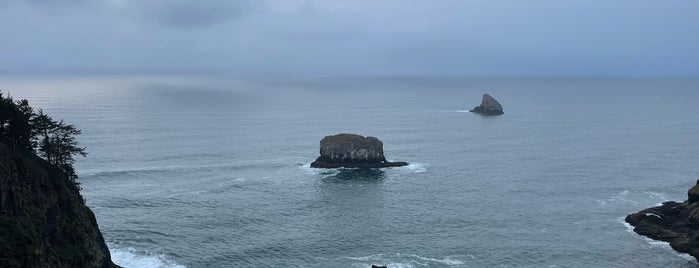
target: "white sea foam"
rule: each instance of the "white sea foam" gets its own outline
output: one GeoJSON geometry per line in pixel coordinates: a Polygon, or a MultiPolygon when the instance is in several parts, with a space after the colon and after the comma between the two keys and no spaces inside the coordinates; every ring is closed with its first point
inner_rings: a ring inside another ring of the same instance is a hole
{"type": "Polygon", "coordinates": [[[177,263],[171,260],[166,256],[161,254],[154,254],[143,251],[138,251],[130,247],[128,248],[122,248],[110,246],[110,253],[114,263],[125,268],[185,268],[186,266],[177,263]]]}
{"type": "Polygon", "coordinates": [[[428,165],[423,163],[410,163],[409,165],[400,167],[396,167],[395,169],[400,170],[402,170],[414,173],[422,173],[427,171],[427,169],[428,165]]]}
{"type": "Polygon", "coordinates": [[[363,262],[374,262],[378,264],[384,264],[388,267],[394,268],[403,267],[415,267],[415,265],[422,267],[440,264],[450,266],[457,266],[464,265],[463,261],[455,259],[451,257],[447,257],[440,259],[421,256],[414,254],[408,254],[395,253],[391,254],[377,254],[360,257],[346,257],[344,258],[363,262]]]}
{"type": "Polygon", "coordinates": [[[338,174],[340,171],[340,169],[328,169],[314,168],[310,167],[311,162],[307,163],[306,163],[299,165],[299,168],[303,170],[305,172],[309,174],[314,175],[325,177],[333,176],[338,174]]]}
{"type": "Polygon", "coordinates": [[[627,199],[627,195],[629,194],[629,190],[623,190],[623,191],[609,198],[602,200],[597,200],[600,204],[601,205],[606,205],[607,203],[616,202],[618,201],[631,203],[635,204],[640,205],[640,203],[627,199]]]}
{"type": "Polygon", "coordinates": [[[441,263],[447,265],[461,265],[465,263],[461,261],[448,258],[448,257],[443,259],[439,259],[424,257],[413,254],[409,255],[411,256],[422,260],[428,261],[441,263]]]}
{"type": "MultiPolygon", "coordinates": [[[[325,177],[337,175],[341,170],[350,170],[354,168],[339,168],[329,169],[311,168],[309,163],[299,164],[299,168],[303,170],[309,174],[317,175],[325,177]]],[[[411,163],[406,166],[396,167],[392,167],[392,169],[415,173],[419,173],[426,172],[428,165],[423,163],[411,163]]]]}

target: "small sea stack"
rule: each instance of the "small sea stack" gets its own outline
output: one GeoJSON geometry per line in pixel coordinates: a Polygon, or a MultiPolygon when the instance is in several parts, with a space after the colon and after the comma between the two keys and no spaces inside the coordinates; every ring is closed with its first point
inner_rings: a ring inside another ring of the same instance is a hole
{"type": "Polygon", "coordinates": [[[673,249],[680,252],[687,253],[699,260],[699,179],[696,185],[688,191],[688,200],[681,203],[671,201],[663,203],[661,206],[649,208],[627,216],[625,220],[634,227],[634,231],[639,234],[653,239],[668,242],[673,249]]]}
{"type": "Polygon", "coordinates": [[[383,142],[374,137],[365,137],[360,135],[344,133],[325,137],[320,141],[320,156],[310,166],[314,168],[376,168],[404,166],[409,164],[405,162],[390,162],[385,159],[383,148],[383,142]]]}
{"type": "Polygon", "coordinates": [[[478,113],[484,115],[500,115],[504,114],[503,109],[500,103],[491,96],[488,94],[484,94],[482,98],[482,104],[469,111],[470,112],[478,113]]]}

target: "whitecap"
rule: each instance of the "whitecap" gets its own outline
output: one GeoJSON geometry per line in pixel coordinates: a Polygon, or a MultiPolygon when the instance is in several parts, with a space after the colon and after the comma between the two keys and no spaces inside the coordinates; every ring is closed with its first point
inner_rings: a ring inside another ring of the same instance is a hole
{"type": "Polygon", "coordinates": [[[427,171],[427,169],[428,165],[423,163],[410,163],[409,165],[400,167],[395,167],[394,169],[411,172],[414,173],[422,173],[427,171]]]}
{"type": "Polygon", "coordinates": [[[669,201],[668,197],[665,195],[664,194],[650,191],[644,191],[648,196],[650,198],[655,199],[659,199],[663,201],[664,202],[669,201]]]}
{"type": "Polygon", "coordinates": [[[377,254],[359,257],[346,257],[344,258],[363,262],[365,265],[367,261],[380,264],[384,264],[388,267],[394,268],[403,267],[415,267],[416,264],[421,267],[434,265],[438,263],[449,266],[460,266],[465,264],[463,261],[455,259],[451,257],[439,258],[435,258],[420,256],[416,254],[408,254],[395,253],[391,254],[377,254]]]}
{"type": "Polygon", "coordinates": [[[110,254],[114,263],[125,268],[185,268],[186,266],[177,263],[162,254],[154,254],[149,252],[136,250],[130,247],[126,248],[122,248],[110,246],[110,254]]]}
{"type": "Polygon", "coordinates": [[[448,258],[448,257],[443,259],[439,259],[424,257],[413,254],[409,255],[411,256],[422,260],[428,261],[441,263],[447,265],[462,265],[465,263],[461,261],[448,258]]]}
{"type": "Polygon", "coordinates": [[[627,199],[627,196],[629,192],[628,190],[622,190],[624,191],[620,192],[614,196],[611,197],[603,200],[598,200],[596,201],[600,203],[600,205],[605,205],[608,203],[619,201],[624,202],[630,203],[638,205],[642,205],[641,204],[632,200],[627,199]]]}

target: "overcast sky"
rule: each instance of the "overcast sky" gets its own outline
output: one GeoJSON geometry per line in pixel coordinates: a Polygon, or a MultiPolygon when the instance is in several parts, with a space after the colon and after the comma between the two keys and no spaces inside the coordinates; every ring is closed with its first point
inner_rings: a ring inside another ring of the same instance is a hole
{"type": "Polygon", "coordinates": [[[374,75],[551,76],[656,77],[699,77],[699,0],[372,0],[46,0],[0,0],[0,71],[61,70],[99,70],[126,72],[153,71],[216,71],[250,73],[281,73],[374,75]]]}

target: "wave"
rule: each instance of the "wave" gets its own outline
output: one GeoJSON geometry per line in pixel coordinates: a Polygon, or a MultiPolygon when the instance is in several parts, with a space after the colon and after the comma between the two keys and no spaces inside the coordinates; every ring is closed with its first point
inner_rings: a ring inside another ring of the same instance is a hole
{"type": "Polygon", "coordinates": [[[310,167],[311,162],[307,162],[309,163],[304,163],[299,165],[300,170],[301,169],[308,174],[312,175],[321,176],[324,178],[334,176],[341,172],[339,171],[342,169],[330,169],[314,168],[310,167]]]}
{"type": "Polygon", "coordinates": [[[414,173],[422,173],[427,171],[427,169],[428,165],[423,163],[409,163],[409,165],[400,167],[394,167],[394,169],[406,171],[414,173]]]}
{"type": "Polygon", "coordinates": [[[347,259],[358,261],[365,263],[368,262],[371,264],[385,265],[388,267],[396,268],[401,267],[415,267],[416,265],[422,267],[427,266],[427,267],[435,265],[460,266],[465,264],[465,262],[454,258],[455,257],[449,256],[439,259],[440,258],[435,258],[420,256],[416,254],[409,254],[393,253],[391,254],[377,254],[360,257],[343,257],[347,259]]]}
{"type": "Polygon", "coordinates": [[[634,205],[643,206],[647,200],[651,200],[660,201],[660,203],[654,203],[653,207],[654,206],[658,206],[670,199],[664,194],[650,191],[640,191],[642,192],[635,191],[631,192],[628,190],[624,190],[609,198],[603,199],[598,199],[597,202],[601,205],[606,205],[610,203],[616,202],[629,203],[634,205]]]}
{"type": "Polygon", "coordinates": [[[95,176],[103,176],[117,174],[122,174],[140,172],[149,172],[172,171],[192,170],[216,168],[245,168],[268,167],[283,167],[284,165],[277,162],[260,161],[255,163],[225,163],[215,164],[193,165],[176,165],[158,166],[134,168],[99,169],[89,170],[79,170],[77,175],[86,177],[95,176]]]}
{"type": "Polygon", "coordinates": [[[114,247],[110,245],[109,247],[111,256],[114,263],[125,268],[186,268],[186,266],[176,263],[168,257],[163,254],[155,254],[145,251],[138,251],[131,247],[125,248],[114,247]]]}

